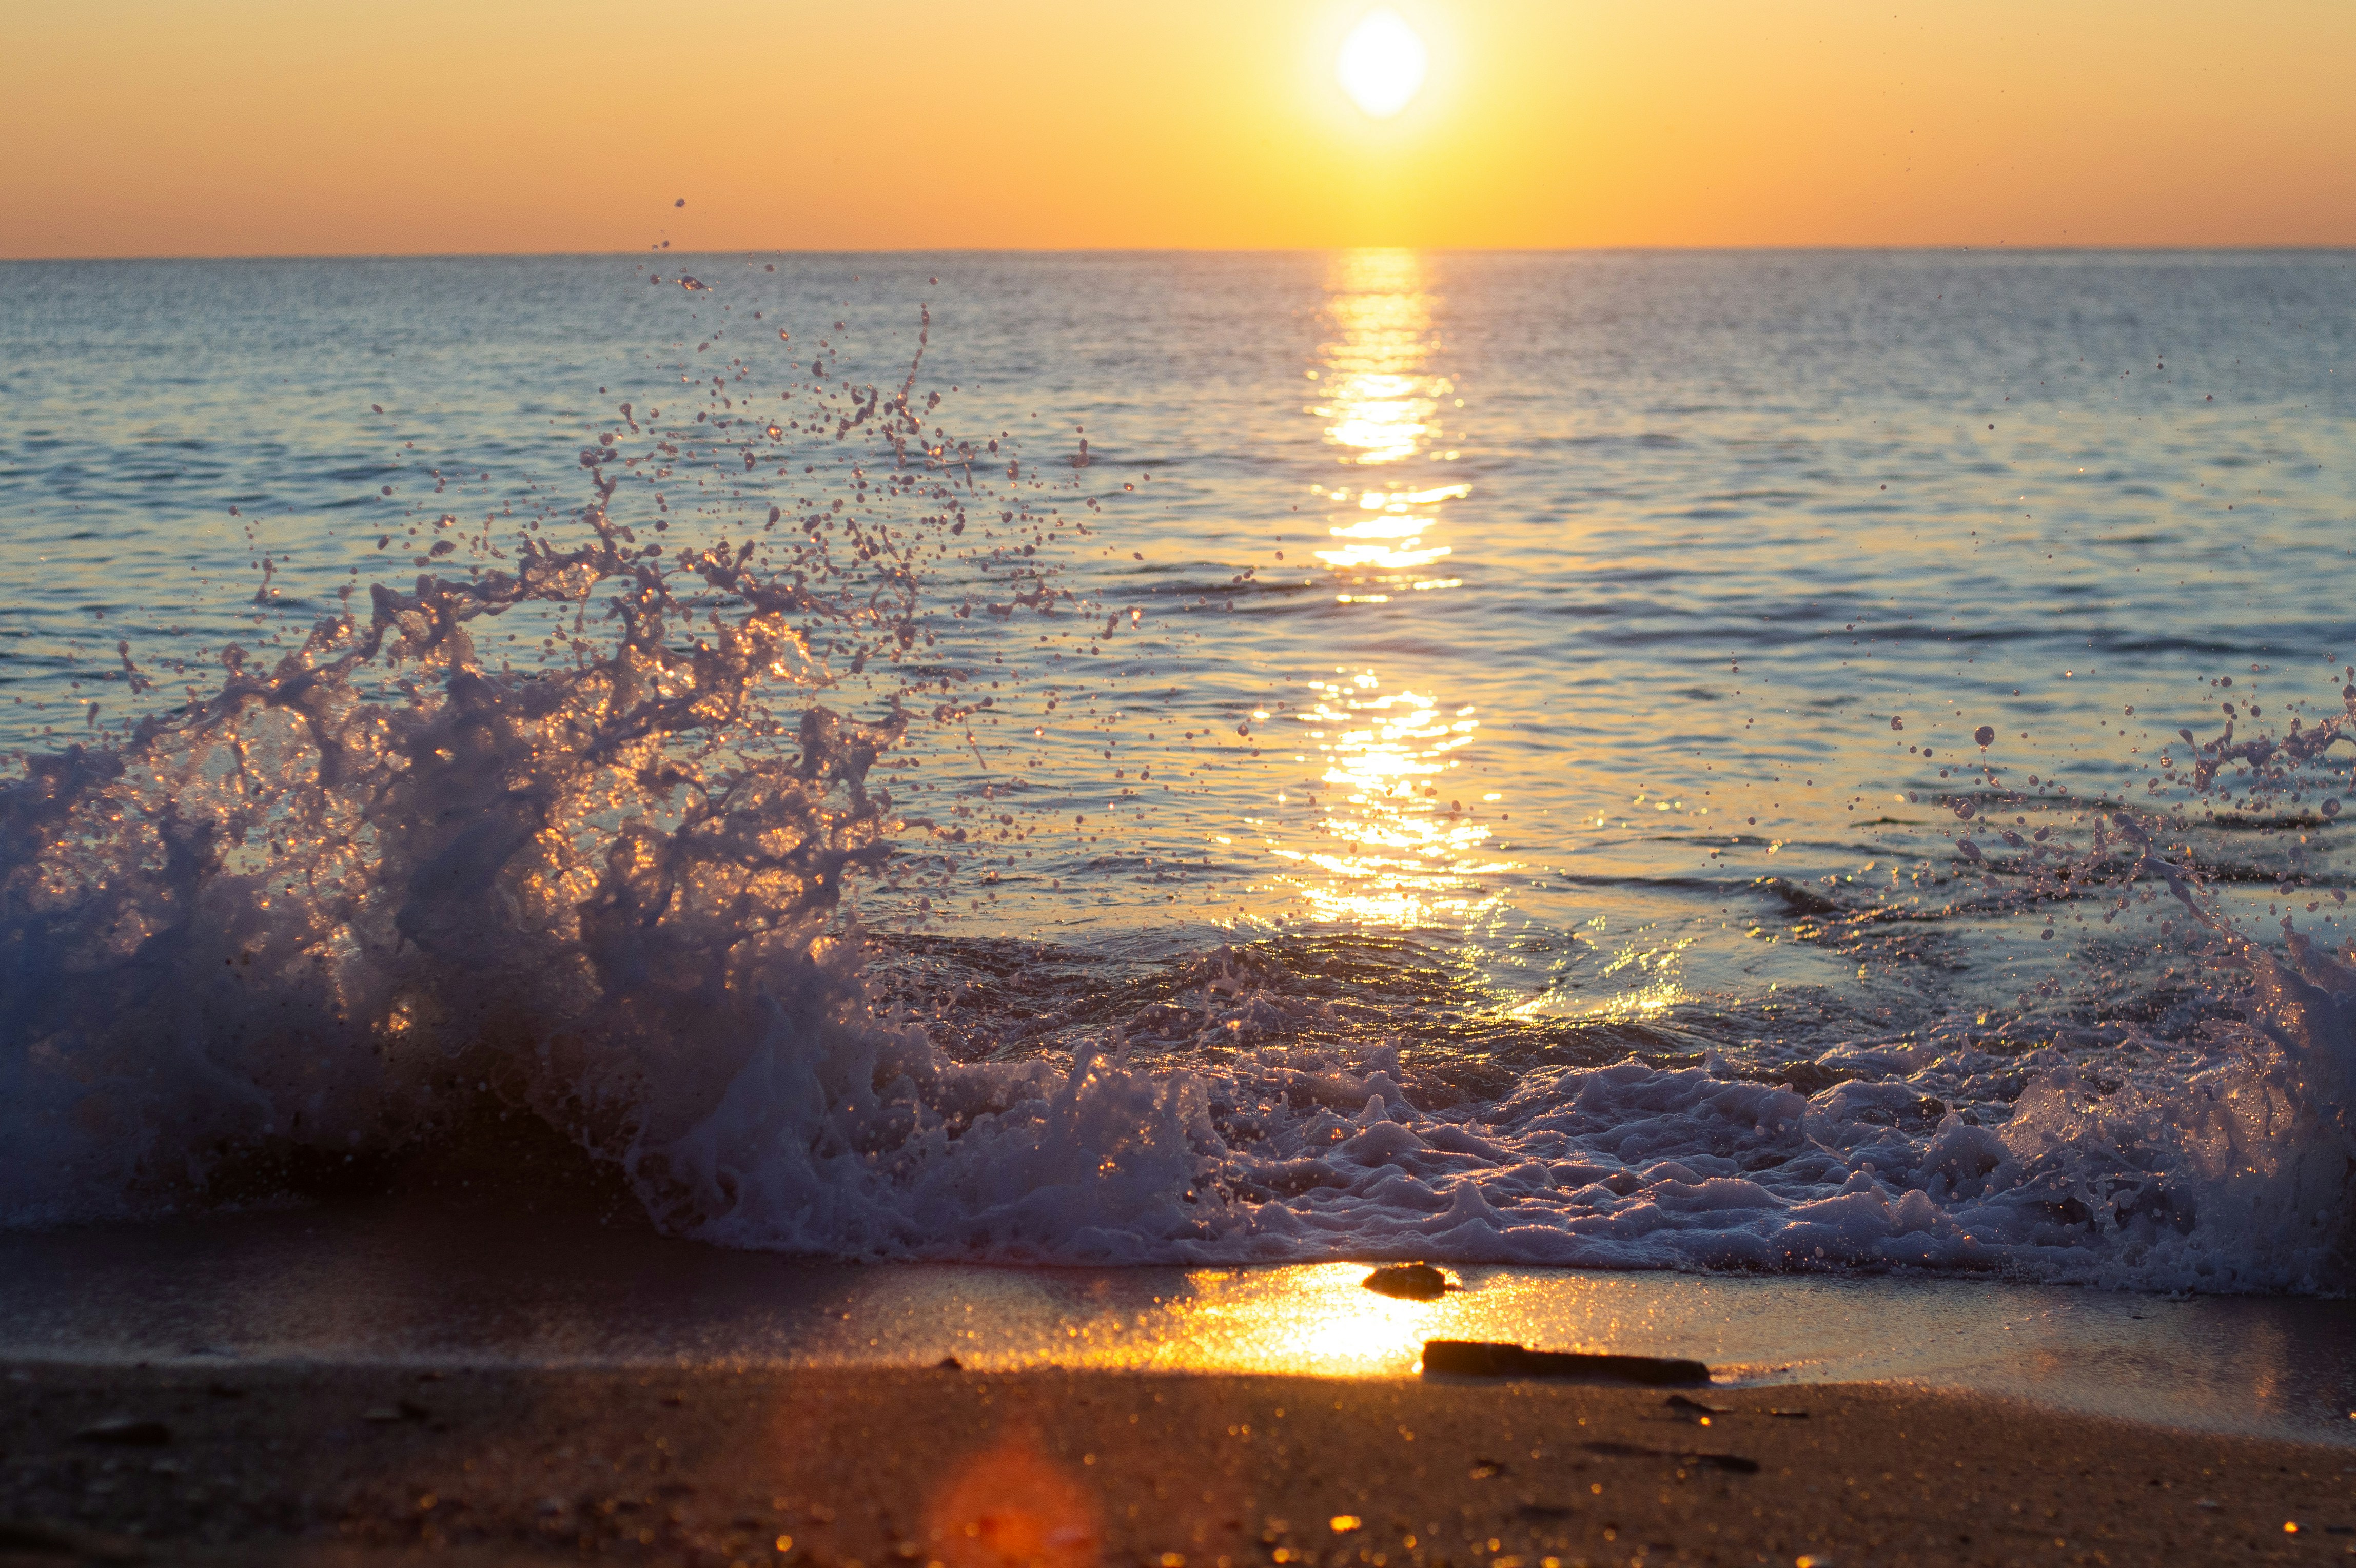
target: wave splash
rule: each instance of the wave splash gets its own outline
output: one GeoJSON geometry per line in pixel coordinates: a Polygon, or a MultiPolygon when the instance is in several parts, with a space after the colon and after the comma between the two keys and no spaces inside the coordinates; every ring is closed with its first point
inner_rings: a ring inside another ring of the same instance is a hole
{"type": "MultiPolygon", "coordinates": [[[[630,404],[579,460],[594,488],[580,545],[561,550],[519,532],[510,565],[373,590],[365,623],[347,606],[266,671],[233,646],[210,699],[143,722],[123,743],[35,757],[0,796],[0,1217],[17,1224],[142,1212],[209,1197],[262,1170],[326,1171],[434,1137],[488,1095],[618,1163],[695,1124],[780,1021],[809,1044],[855,1031],[857,982],[840,908],[845,879],[884,865],[906,823],[869,772],[908,728],[909,675],[868,723],[808,701],[847,678],[937,641],[919,574],[922,553],[951,557],[983,452],[925,431],[914,369],[895,397],[868,389],[836,430],[876,438],[880,489],[935,510],[919,529],[875,519],[864,469],[853,469],[860,505],[748,523],[739,542],[666,551],[616,516],[616,490],[639,462],[671,463],[694,424],[651,430],[640,457],[628,455],[641,427],[630,404]],[[487,619],[509,616],[549,635],[541,669],[488,668],[473,639],[487,619]],[[614,630],[592,633],[593,604],[614,630]]],[[[1058,595],[1034,567],[1021,602],[1051,613],[1058,595]]],[[[783,433],[775,422],[743,435],[744,468],[783,433]]],[[[956,676],[927,667],[924,683],[949,694],[956,676]]]]}

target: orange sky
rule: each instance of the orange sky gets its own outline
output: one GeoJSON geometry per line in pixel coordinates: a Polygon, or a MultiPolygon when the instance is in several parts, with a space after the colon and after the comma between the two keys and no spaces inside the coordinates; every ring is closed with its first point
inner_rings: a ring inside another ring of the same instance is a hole
{"type": "Polygon", "coordinates": [[[1458,246],[2356,244],[2356,7],[2342,1],[1976,0],[1972,5],[1737,0],[1390,0],[1430,43],[1431,80],[1397,120],[1369,122],[1338,91],[1331,62],[1370,0],[905,0],[816,5],[795,0],[0,0],[0,256],[618,251],[669,237],[680,249],[1458,246]]]}

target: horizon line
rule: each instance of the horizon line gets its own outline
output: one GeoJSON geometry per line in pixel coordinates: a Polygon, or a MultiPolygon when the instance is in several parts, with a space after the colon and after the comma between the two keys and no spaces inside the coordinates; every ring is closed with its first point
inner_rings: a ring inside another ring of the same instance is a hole
{"type": "Polygon", "coordinates": [[[1404,252],[1438,255],[1682,255],[1778,254],[1920,255],[1934,254],[2107,255],[2356,254],[2356,241],[2345,242],[2128,243],[2081,245],[1942,242],[1902,244],[1612,244],[1547,246],[1481,246],[1387,244],[1303,246],[1006,246],[955,245],[885,248],[729,248],[650,252],[638,250],[198,252],[131,252],[0,256],[5,265],[84,264],[112,263],[537,260],[576,260],[667,257],[728,257],[1073,256],[1314,256],[1371,252],[1404,252]]]}

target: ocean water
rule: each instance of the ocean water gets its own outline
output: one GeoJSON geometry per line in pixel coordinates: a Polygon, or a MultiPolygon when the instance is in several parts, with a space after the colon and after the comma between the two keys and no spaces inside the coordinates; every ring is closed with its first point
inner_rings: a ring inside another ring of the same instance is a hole
{"type": "Polygon", "coordinates": [[[273,1204],[392,1184],[420,1157],[561,1143],[674,1235],[825,1258],[1183,1264],[1366,1259],[1747,1271],[1921,1270],[2166,1290],[2342,1292],[2356,1271],[2356,983],[2340,804],[2356,737],[2350,255],[1954,253],[676,256],[636,258],[12,264],[0,268],[0,505],[10,540],[0,633],[0,1221],[17,1229],[273,1204]]]}

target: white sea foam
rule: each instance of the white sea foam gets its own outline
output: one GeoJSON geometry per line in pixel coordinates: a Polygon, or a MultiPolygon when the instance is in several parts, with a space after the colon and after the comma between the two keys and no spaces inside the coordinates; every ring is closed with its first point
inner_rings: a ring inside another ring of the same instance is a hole
{"type": "Polygon", "coordinates": [[[1912,1071],[1851,1079],[1810,1098],[1712,1066],[1665,1069],[1638,1063],[1529,1071],[1501,1100],[1419,1112],[1398,1087],[1396,1050],[1343,1056],[1271,1048],[1222,1067],[1151,1070],[1087,1053],[1069,1069],[948,1066],[908,1030],[821,1041],[777,1025],[708,1118],[658,1152],[673,1225],[726,1245],[879,1257],[980,1257],[1059,1262],[1200,1262],[1400,1258],[1612,1267],[1765,1268],[1894,1264],[2157,1289],[2329,1289],[2345,1282],[2351,1143],[2342,1093],[2355,1052],[2356,972],[2309,950],[2287,966],[2260,956],[2271,1010],[2210,1050],[2157,1054],[2123,1077],[2052,1051],[2025,1059],[1965,1049],[1931,1055],[1912,1071]]]}

